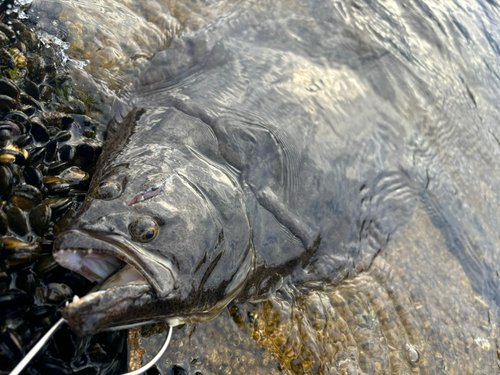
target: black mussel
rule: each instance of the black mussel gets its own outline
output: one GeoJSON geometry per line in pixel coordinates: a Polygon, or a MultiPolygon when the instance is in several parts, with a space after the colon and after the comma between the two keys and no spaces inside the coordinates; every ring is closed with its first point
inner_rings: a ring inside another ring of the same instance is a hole
{"type": "Polygon", "coordinates": [[[0,128],[0,147],[5,147],[6,144],[8,140],[12,138],[12,136],[10,130],[0,128]]]}
{"type": "Polygon", "coordinates": [[[36,108],[30,105],[22,105],[20,108],[20,110],[24,113],[29,116],[31,116],[36,112],[36,108]]]}
{"type": "Polygon", "coordinates": [[[45,148],[41,147],[37,147],[29,151],[28,157],[27,160],[30,165],[35,166],[36,166],[41,163],[44,158],[45,154],[45,148]]]}
{"type": "Polygon", "coordinates": [[[15,61],[9,52],[3,48],[0,48],[0,67],[5,68],[15,69],[16,67],[15,61]]]}
{"type": "Polygon", "coordinates": [[[68,162],[72,161],[75,155],[75,149],[72,145],[66,144],[62,146],[58,149],[59,160],[63,161],[68,162]]]}
{"type": "Polygon", "coordinates": [[[2,94],[7,96],[13,99],[18,99],[20,95],[20,91],[16,84],[11,80],[7,78],[0,78],[0,91],[2,94]]]}
{"type": "Polygon", "coordinates": [[[5,197],[9,194],[13,185],[13,177],[12,172],[9,167],[0,165],[0,194],[5,197]]]}
{"type": "MultiPolygon", "coordinates": [[[[9,228],[15,233],[21,236],[28,234],[29,230],[24,212],[18,207],[13,206],[9,208],[6,212],[9,224],[9,228]]],[[[4,247],[4,252],[6,248],[6,240],[4,237],[3,241],[4,247]]],[[[11,243],[13,242],[8,242],[11,243]]]]}
{"type": "Polygon", "coordinates": [[[13,184],[15,185],[20,183],[20,173],[21,167],[17,164],[16,163],[8,165],[8,167],[11,171],[13,176],[13,184]]]}
{"type": "Polygon", "coordinates": [[[42,374],[61,375],[69,375],[74,374],[73,370],[66,364],[61,360],[56,359],[50,356],[42,356],[42,357],[35,359],[31,365],[30,363],[31,370],[35,370],[34,374],[39,374],[44,375],[42,374]]]}
{"type": "Polygon", "coordinates": [[[67,181],[72,184],[72,185],[77,186],[82,183],[83,183],[89,179],[89,174],[86,172],[77,167],[71,167],[61,172],[57,177],[59,177],[67,181]]]}
{"type": "Polygon", "coordinates": [[[24,356],[25,352],[22,338],[18,335],[16,331],[8,328],[0,334],[0,366],[3,370],[12,369],[24,356]]]}
{"type": "Polygon", "coordinates": [[[63,171],[64,170],[69,167],[68,162],[60,161],[56,162],[52,162],[47,168],[47,174],[52,175],[56,175],[63,171]]]}
{"type": "Polygon", "coordinates": [[[39,142],[45,142],[49,140],[50,139],[50,135],[46,127],[42,124],[37,121],[35,123],[35,120],[32,124],[31,133],[33,135],[34,139],[38,141],[39,142]]]}
{"type": "Polygon", "coordinates": [[[48,189],[49,195],[66,195],[72,187],[70,183],[67,181],[61,178],[52,176],[46,176],[43,180],[44,185],[48,189]]]}
{"type": "Polygon", "coordinates": [[[5,272],[0,272],[0,294],[2,294],[6,292],[9,288],[9,286],[11,282],[11,276],[5,272]]]}
{"type": "Polygon", "coordinates": [[[74,164],[79,167],[83,169],[93,163],[94,160],[97,159],[99,152],[100,154],[100,149],[95,145],[88,144],[84,143],[80,144],[76,147],[75,154],[74,164]]]}
{"type": "Polygon", "coordinates": [[[43,185],[43,175],[41,171],[37,168],[30,166],[28,166],[23,169],[23,173],[24,181],[28,184],[36,187],[39,189],[41,189],[43,185]]]}
{"type": "Polygon", "coordinates": [[[28,184],[24,184],[14,188],[11,199],[14,204],[18,207],[25,211],[31,210],[36,206],[40,204],[43,198],[42,194],[40,190],[34,186],[28,184]]]}
{"type": "Polygon", "coordinates": [[[5,165],[9,165],[14,163],[16,161],[16,157],[13,155],[9,153],[4,153],[6,154],[0,154],[0,163],[5,165]]]}
{"type": "Polygon", "coordinates": [[[36,99],[28,95],[21,95],[21,103],[24,105],[29,105],[33,107],[37,110],[42,111],[43,109],[43,107],[41,103],[36,99]]]}
{"type": "Polygon", "coordinates": [[[0,110],[3,110],[8,111],[12,109],[16,108],[17,105],[16,100],[6,95],[0,95],[0,110]]]}
{"type": "Polygon", "coordinates": [[[39,327],[48,326],[52,324],[56,318],[55,313],[57,308],[58,307],[50,304],[45,304],[32,307],[25,316],[26,321],[30,322],[30,323],[38,328],[39,327]]]}
{"type": "Polygon", "coordinates": [[[50,254],[46,255],[42,255],[40,259],[37,262],[34,267],[35,272],[41,277],[45,277],[46,275],[55,271],[62,268],[55,260],[52,255],[53,254],[50,254]]]}
{"type": "Polygon", "coordinates": [[[11,41],[15,40],[16,36],[16,34],[14,30],[10,27],[5,24],[0,22],[0,31],[2,31],[11,41]]]}
{"type": "Polygon", "coordinates": [[[40,246],[42,250],[42,254],[52,254],[53,248],[53,240],[50,240],[45,238],[41,238],[37,241],[40,246]]]}
{"type": "Polygon", "coordinates": [[[29,117],[24,113],[20,111],[11,111],[5,116],[5,120],[10,120],[22,125],[28,132],[31,128],[31,123],[29,117]]]}
{"type": "Polygon", "coordinates": [[[43,204],[48,206],[51,208],[53,216],[54,215],[61,215],[65,210],[69,208],[72,202],[70,198],[64,198],[60,197],[62,198],[52,198],[46,199],[43,203],[43,204]]]}
{"type": "MultiPolygon", "coordinates": [[[[71,189],[68,195],[73,201],[83,202],[89,191],[85,190],[75,189],[71,189]]],[[[84,185],[87,189],[89,184],[90,180],[89,178],[88,180],[82,181],[79,186],[79,187],[83,185],[84,185]]]]}
{"type": "Polygon", "coordinates": [[[49,163],[53,161],[56,155],[57,150],[58,148],[58,144],[57,140],[53,139],[45,146],[46,152],[44,160],[49,163]]]}
{"type": "Polygon", "coordinates": [[[1,235],[5,235],[7,233],[8,227],[8,218],[6,214],[3,210],[0,210],[0,233],[1,235]]]}
{"type": "Polygon", "coordinates": [[[44,295],[47,301],[53,303],[59,303],[67,299],[71,298],[74,294],[70,287],[65,284],[61,283],[51,283],[46,286],[44,295]]]}
{"type": "Polygon", "coordinates": [[[15,280],[15,287],[20,290],[30,293],[34,292],[36,287],[39,285],[39,281],[34,271],[28,267],[19,272],[15,280]]]}
{"type": "Polygon", "coordinates": [[[32,299],[31,295],[21,291],[15,290],[10,290],[0,296],[0,317],[5,318],[16,318],[22,315],[28,308],[32,299]]]}
{"type": "Polygon", "coordinates": [[[47,229],[49,225],[52,215],[52,211],[51,207],[47,204],[41,204],[33,209],[29,214],[29,219],[31,227],[36,234],[40,236],[43,236],[47,229]]]}
{"type": "Polygon", "coordinates": [[[24,127],[15,123],[11,121],[0,121],[0,130],[4,130],[9,131],[11,135],[10,135],[9,139],[13,137],[20,136],[18,135],[24,134],[24,127]]]}
{"type": "MultiPolygon", "coordinates": [[[[24,90],[26,94],[37,100],[39,99],[39,91],[38,87],[33,81],[26,79],[24,82],[24,90]]],[[[21,96],[21,101],[25,104],[32,104],[30,103],[25,103],[24,100],[23,96],[21,96]]]]}
{"type": "Polygon", "coordinates": [[[33,243],[33,244],[21,241],[15,238],[3,238],[3,249],[2,254],[13,266],[26,263],[39,258],[41,254],[41,247],[37,243],[33,243]]]}
{"type": "Polygon", "coordinates": [[[33,139],[31,135],[29,134],[24,134],[17,138],[14,143],[19,147],[21,148],[25,148],[30,145],[33,141],[33,139]]]}
{"type": "Polygon", "coordinates": [[[58,132],[55,137],[54,140],[56,140],[59,142],[64,142],[69,140],[73,137],[72,136],[71,132],[67,131],[68,130],[64,130],[58,132]]]}
{"type": "Polygon", "coordinates": [[[14,163],[18,165],[23,165],[25,162],[28,156],[28,152],[14,144],[12,144],[4,148],[3,153],[6,154],[10,154],[15,156],[15,161],[14,163]]]}

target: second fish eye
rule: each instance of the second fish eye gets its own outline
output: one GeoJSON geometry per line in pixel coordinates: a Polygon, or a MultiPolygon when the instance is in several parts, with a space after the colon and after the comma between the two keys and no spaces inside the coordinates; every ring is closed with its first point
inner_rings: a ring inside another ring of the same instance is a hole
{"type": "Polygon", "coordinates": [[[149,217],[141,217],[138,219],[129,226],[129,231],[133,239],[139,242],[143,242],[143,243],[152,241],[157,235],[158,231],[158,225],[156,221],[149,217]]]}
{"type": "Polygon", "coordinates": [[[113,181],[103,181],[95,188],[92,194],[94,198],[106,200],[113,199],[119,197],[122,191],[122,186],[120,183],[113,181]]]}

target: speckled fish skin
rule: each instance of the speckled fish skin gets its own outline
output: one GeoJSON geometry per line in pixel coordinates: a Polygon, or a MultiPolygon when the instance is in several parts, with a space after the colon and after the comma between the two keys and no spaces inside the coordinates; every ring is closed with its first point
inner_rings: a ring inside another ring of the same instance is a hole
{"type": "MultiPolygon", "coordinates": [[[[485,65],[474,65],[474,76],[467,75],[474,51],[465,49],[460,60],[453,45],[443,47],[436,29],[432,55],[423,45],[407,43],[423,26],[410,17],[417,7],[395,4],[406,18],[383,7],[373,9],[326,3],[307,2],[297,11],[271,4],[269,11],[242,8],[197,31],[174,39],[169,49],[158,54],[138,71],[139,80],[123,99],[129,104],[120,110],[128,117],[111,127],[112,134],[91,188],[98,192],[99,185],[112,180],[122,186],[120,196],[105,201],[89,197],[80,217],[61,237],[57,249],[73,247],[66,245],[82,234],[101,233],[101,240],[115,236],[129,238],[128,229],[139,214],[161,219],[157,238],[121,258],[142,270],[149,283],[119,288],[128,294],[121,305],[121,293],[105,292],[90,302],[87,310],[70,304],[65,313],[74,329],[83,336],[116,326],[156,320],[199,322],[214,316],[233,298],[240,303],[272,297],[282,280],[297,288],[321,289],[333,285],[349,285],[348,294],[373,293],[361,283],[367,273],[388,290],[380,292],[382,303],[392,298],[416,315],[419,307],[408,306],[405,291],[394,292],[393,278],[379,257],[391,255],[395,268],[412,271],[410,279],[425,280],[407,263],[407,258],[421,256],[416,250],[425,248],[425,229],[405,241],[404,233],[410,233],[416,213],[431,220],[421,227],[438,231],[440,251],[453,259],[471,293],[453,295],[468,303],[479,297],[497,323],[499,281],[496,272],[500,258],[494,227],[499,221],[497,210],[499,198],[497,145],[486,128],[498,131],[492,97],[497,93],[484,77],[494,78],[485,65]],[[365,27],[378,25],[380,13],[392,21],[386,33],[366,32],[365,27]],[[137,202],[137,195],[173,177],[159,194],[137,202]],[[479,115],[489,125],[485,128],[471,129],[479,115]],[[406,65],[401,62],[409,49],[415,61],[406,65]],[[468,84],[486,101],[480,107],[468,84]],[[399,248],[415,249],[407,253],[394,248],[397,239],[399,248]],[[406,40],[399,37],[402,29],[408,33],[406,40]]],[[[446,290],[456,283],[442,273],[424,290],[432,301],[447,301],[446,290]]],[[[423,335],[433,342],[445,336],[436,324],[423,335]]],[[[419,284],[399,282],[421,299],[419,284]]],[[[420,323],[412,327],[411,339],[427,328],[420,323]]],[[[490,49],[480,50],[486,62],[494,55],[490,49]]],[[[440,313],[458,314],[439,305],[440,313]]],[[[465,337],[477,331],[464,328],[465,337]]],[[[492,329],[490,339],[496,339],[497,328],[492,329]]],[[[381,321],[391,311],[380,311],[381,321]]],[[[433,252],[428,261],[440,258],[433,252]]],[[[409,359],[415,357],[409,346],[409,359]]],[[[118,254],[116,246],[108,251],[118,254]]]]}

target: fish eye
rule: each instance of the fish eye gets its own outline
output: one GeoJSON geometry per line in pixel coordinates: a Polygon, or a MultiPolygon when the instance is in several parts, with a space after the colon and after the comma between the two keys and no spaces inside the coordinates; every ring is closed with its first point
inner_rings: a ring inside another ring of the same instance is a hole
{"type": "Polygon", "coordinates": [[[122,186],[120,183],[113,181],[102,181],[94,190],[92,194],[94,198],[106,200],[113,199],[119,197],[122,191],[122,186]]]}
{"type": "Polygon", "coordinates": [[[158,225],[156,221],[149,217],[141,217],[138,219],[129,226],[129,231],[133,239],[139,242],[143,242],[143,243],[152,241],[157,235],[158,231],[158,225]]]}

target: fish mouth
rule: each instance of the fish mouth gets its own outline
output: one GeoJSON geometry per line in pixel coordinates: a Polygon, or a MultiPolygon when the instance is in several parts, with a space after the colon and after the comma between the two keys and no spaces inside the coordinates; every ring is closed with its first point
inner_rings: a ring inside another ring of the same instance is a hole
{"type": "Polygon", "coordinates": [[[159,298],[168,298],[174,289],[175,277],[174,267],[168,259],[148,251],[120,235],[80,229],[71,229],[60,234],[54,244],[53,254],[56,261],[64,267],[79,273],[90,280],[99,282],[92,292],[81,298],[76,298],[63,309],[63,316],[74,331],[81,336],[88,336],[104,330],[114,330],[154,322],[144,318],[150,314],[155,302],[159,298]]]}

